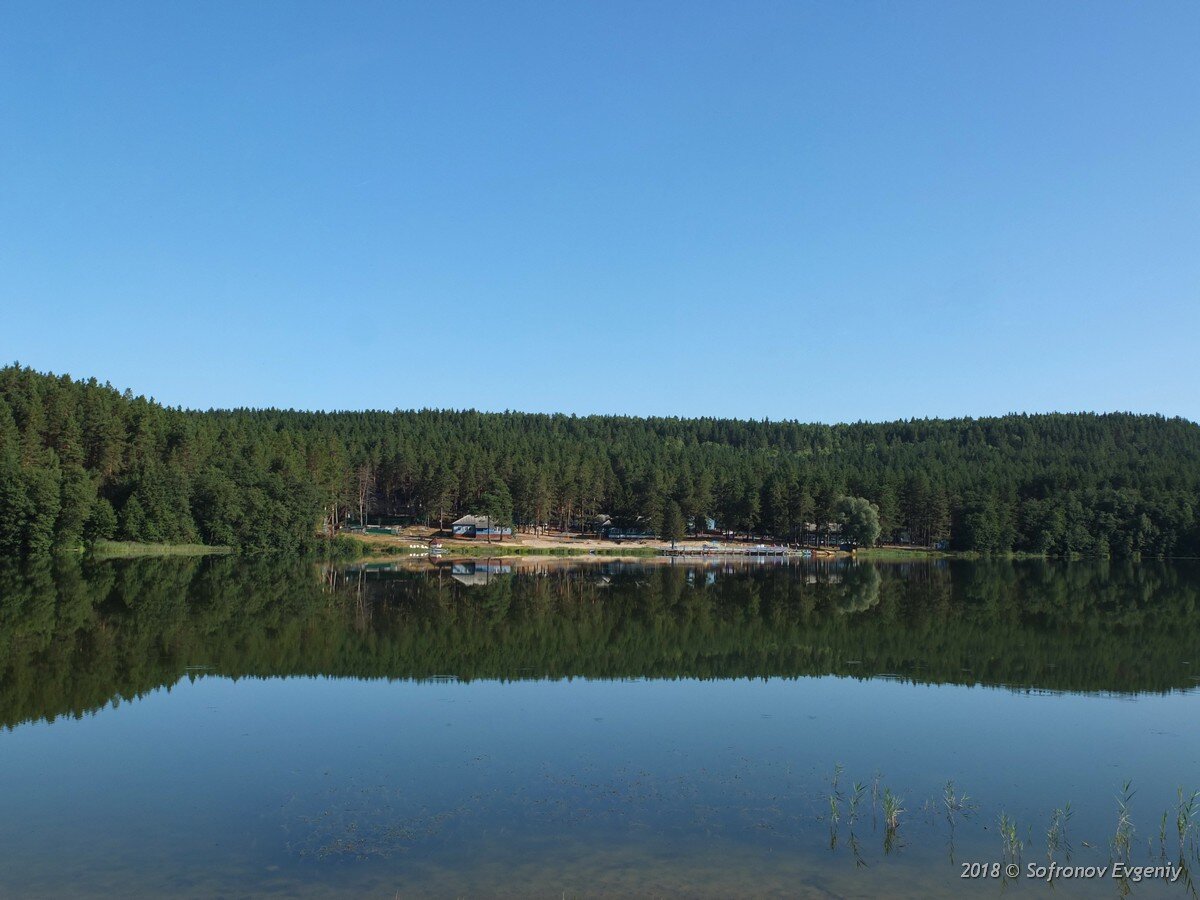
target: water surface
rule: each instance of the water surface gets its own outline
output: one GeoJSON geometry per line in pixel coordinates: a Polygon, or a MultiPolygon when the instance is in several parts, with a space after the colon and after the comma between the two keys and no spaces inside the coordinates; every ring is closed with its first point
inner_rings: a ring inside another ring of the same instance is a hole
{"type": "MultiPolygon", "coordinates": [[[[960,880],[964,862],[1047,862],[1047,833],[1055,808],[1072,808],[1055,860],[1102,867],[1119,854],[1117,793],[1132,779],[1130,862],[1178,862],[1177,790],[1200,788],[1200,720],[1194,666],[1200,622],[1200,572],[1194,564],[947,562],[895,565],[582,563],[447,563],[422,571],[380,568],[324,569],[300,563],[186,559],[57,565],[0,576],[0,892],[3,896],[817,896],[1094,895],[1126,889],[1143,896],[1190,896],[1186,884],[1005,880],[960,880]],[[882,804],[885,794],[899,799],[898,828],[887,828],[882,804]],[[1016,823],[1017,847],[1000,836],[1000,815],[1016,823]],[[951,812],[943,799],[948,781],[965,804],[951,812]]],[[[1186,832],[1182,856],[1197,869],[1195,830],[1186,832]]]]}

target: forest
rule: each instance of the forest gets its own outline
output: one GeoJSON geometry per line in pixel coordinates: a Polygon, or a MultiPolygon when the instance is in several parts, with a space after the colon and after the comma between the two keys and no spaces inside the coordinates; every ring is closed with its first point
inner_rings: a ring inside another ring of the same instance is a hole
{"type": "Polygon", "coordinates": [[[32,557],[105,539],[232,546],[244,552],[312,553],[351,522],[419,522],[443,526],[460,514],[485,512],[522,530],[580,528],[602,515],[661,534],[665,522],[698,524],[713,519],[721,529],[787,541],[836,521],[848,498],[867,501],[877,514],[882,539],[929,546],[943,540],[958,550],[1108,557],[1200,555],[1200,426],[1184,419],[1125,413],[1048,414],[827,425],[782,421],[585,416],[441,410],[322,412],[266,409],[190,410],[169,407],[102,382],[41,373],[16,364],[0,369],[0,557],[32,557]]]}

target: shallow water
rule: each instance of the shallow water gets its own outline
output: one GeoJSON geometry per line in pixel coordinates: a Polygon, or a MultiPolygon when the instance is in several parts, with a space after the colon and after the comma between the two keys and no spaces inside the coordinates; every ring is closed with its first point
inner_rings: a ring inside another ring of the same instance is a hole
{"type": "MultiPolygon", "coordinates": [[[[1184,883],[1057,880],[1052,886],[1025,877],[1029,865],[1048,861],[1047,830],[1054,810],[1070,802],[1072,814],[1054,857],[1060,864],[1111,865],[1122,785],[1132,779],[1130,863],[1178,862],[1177,789],[1200,789],[1200,709],[1192,663],[1200,633],[1200,571],[1192,564],[927,563],[899,565],[518,564],[510,568],[446,564],[427,571],[345,570],[224,559],[70,564],[0,577],[0,847],[0,896],[835,896],[1082,895],[1190,896],[1184,883]],[[964,862],[1018,864],[1020,878],[960,879],[964,862]],[[897,828],[884,824],[884,793],[901,799],[897,828]],[[970,799],[951,816],[944,799],[947,782],[970,799]],[[998,827],[1001,814],[1015,821],[1017,846],[1006,845],[998,827]]],[[[1182,857],[1195,868],[1199,823],[1185,835],[1182,857]]]]}

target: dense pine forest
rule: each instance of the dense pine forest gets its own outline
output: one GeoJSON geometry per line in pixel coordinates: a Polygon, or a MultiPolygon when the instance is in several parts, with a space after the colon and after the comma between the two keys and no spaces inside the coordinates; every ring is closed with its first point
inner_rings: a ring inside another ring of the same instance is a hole
{"type": "Polygon", "coordinates": [[[580,527],[600,515],[661,532],[664,520],[694,523],[715,520],[720,528],[787,540],[837,519],[847,497],[867,499],[878,512],[882,540],[931,545],[942,539],[961,550],[1105,556],[1200,554],[1200,426],[1185,420],[1133,414],[1059,414],[826,425],[786,422],[436,411],[310,413],[287,410],[182,410],[95,381],[43,374],[15,365],[0,369],[0,557],[35,555],[105,539],[230,545],[246,551],[307,552],[351,521],[409,520],[441,525],[465,512],[489,512],[524,529],[580,527]]]}

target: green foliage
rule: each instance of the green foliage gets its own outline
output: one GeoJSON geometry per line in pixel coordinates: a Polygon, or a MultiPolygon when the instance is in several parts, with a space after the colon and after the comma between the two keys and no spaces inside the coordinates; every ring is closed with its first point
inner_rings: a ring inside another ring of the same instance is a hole
{"type": "Polygon", "coordinates": [[[138,497],[133,496],[124,504],[119,520],[120,525],[119,532],[120,536],[123,540],[143,542],[150,542],[158,539],[159,535],[157,528],[151,524],[147,523],[144,509],[138,497]]]}
{"type": "Polygon", "coordinates": [[[232,548],[198,544],[179,544],[147,543],[98,539],[90,544],[90,558],[96,560],[140,558],[156,558],[176,556],[193,556],[222,555],[232,552],[232,548]]]}
{"type": "Polygon", "coordinates": [[[85,528],[96,501],[95,487],[90,476],[79,464],[74,463],[66,466],[62,470],[60,503],[58,515],[54,528],[56,544],[61,547],[75,547],[83,543],[85,528]]]}
{"type": "Polygon", "coordinates": [[[675,541],[682,539],[685,534],[685,525],[679,504],[673,499],[668,499],[664,506],[661,534],[662,540],[675,541]]]}
{"type": "Polygon", "coordinates": [[[582,530],[601,514],[632,530],[666,533],[672,503],[686,520],[711,515],[721,529],[791,541],[829,532],[840,519],[846,536],[865,545],[877,526],[879,539],[928,546],[946,538],[962,550],[1121,557],[1200,555],[1200,426],[1185,420],[1123,414],[1046,415],[826,426],[783,422],[441,411],[312,413],[272,410],[183,411],[100,384],[10,366],[0,370],[0,556],[18,556],[114,535],[133,540],[221,544],[249,550],[307,551],[342,528],[351,511],[437,525],[465,513],[487,513],[520,529],[582,530]],[[117,528],[110,529],[104,503],[116,514],[117,528]]]}
{"type": "Polygon", "coordinates": [[[998,830],[1002,840],[1004,857],[1009,864],[1019,864],[1023,845],[1018,835],[1017,824],[1013,818],[1002,812],[998,820],[998,830]]]}
{"type": "Polygon", "coordinates": [[[873,547],[881,532],[879,511],[869,500],[859,497],[841,497],[836,507],[837,520],[841,524],[843,537],[852,542],[864,547],[873,547]]]}
{"type": "Polygon", "coordinates": [[[29,468],[24,471],[27,516],[24,528],[26,552],[31,555],[49,552],[55,544],[55,524],[61,508],[61,474],[58,466],[52,460],[50,464],[29,468]]]}
{"type": "Polygon", "coordinates": [[[503,479],[497,477],[493,479],[492,486],[482,499],[482,506],[485,512],[490,517],[492,526],[506,526],[511,523],[513,515],[513,498],[507,485],[503,479]]]}
{"type": "Polygon", "coordinates": [[[28,502],[24,479],[15,453],[0,453],[0,557],[18,557],[23,554],[25,546],[25,534],[28,515],[28,502]]]}
{"type": "Polygon", "coordinates": [[[367,554],[368,549],[366,544],[362,541],[346,535],[338,535],[329,540],[320,542],[318,546],[318,555],[323,559],[334,561],[350,561],[358,559],[367,554]]]}

